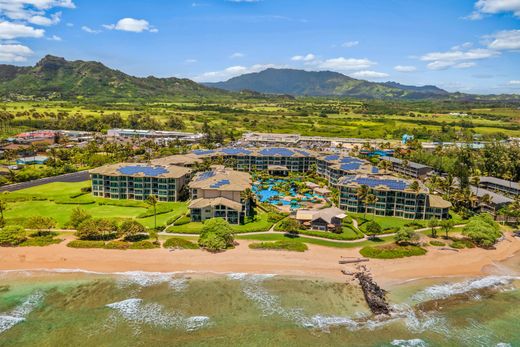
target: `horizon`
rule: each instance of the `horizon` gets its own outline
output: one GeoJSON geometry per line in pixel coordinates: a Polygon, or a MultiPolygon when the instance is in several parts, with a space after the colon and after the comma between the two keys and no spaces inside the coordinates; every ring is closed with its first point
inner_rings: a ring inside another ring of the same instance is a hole
{"type": "Polygon", "coordinates": [[[116,3],[79,0],[44,0],[37,3],[21,0],[15,3],[0,0],[0,63],[31,66],[48,54],[71,60],[98,61],[109,67],[137,77],[147,76],[189,78],[199,83],[225,81],[233,77],[270,68],[286,68],[309,71],[333,71],[358,79],[380,82],[390,81],[413,86],[433,85],[451,92],[457,91],[474,94],[520,94],[520,54],[520,3],[515,0],[466,0],[455,3],[447,1],[425,1],[417,3],[401,0],[386,2],[371,0],[362,3],[331,1],[324,4],[311,1],[301,4],[295,1],[241,0],[178,1],[166,4],[155,2],[144,6],[136,1],[127,1],[123,9],[116,3]]]}

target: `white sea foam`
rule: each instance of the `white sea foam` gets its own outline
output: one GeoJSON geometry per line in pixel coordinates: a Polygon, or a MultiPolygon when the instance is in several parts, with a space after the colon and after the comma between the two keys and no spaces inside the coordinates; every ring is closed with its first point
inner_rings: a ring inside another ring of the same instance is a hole
{"type": "Polygon", "coordinates": [[[130,285],[137,285],[143,287],[147,287],[167,282],[171,288],[177,291],[181,291],[187,288],[188,283],[187,279],[183,277],[179,277],[175,278],[175,274],[170,273],[148,272],[135,271],[133,272],[128,272],[116,273],[119,277],[117,282],[120,287],[124,287],[130,285]]]}
{"type": "Polygon", "coordinates": [[[43,293],[39,292],[35,292],[27,297],[25,301],[10,311],[6,313],[0,315],[0,333],[8,330],[17,324],[25,320],[27,315],[33,311],[41,302],[43,299],[43,293]]]}
{"type": "Polygon", "coordinates": [[[407,347],[424,347],[428,346],[425,341],[424,341],[420,339],[411,339],[407,340],[393,340],[391,343],[392,346],[407,347]]]}
{"type": "Polygon", "coordinates": [[[129,323],[134,326],[134,331],[137,335],[140,331],[140,326],[144,324],[164,328],[176,328],[183,329],[187,331],[193,331],[202,328],[210,323],[209,317],[203,316],[191,316],[187,317],[177,312],[164,312],[164,307],[156,303],[150,303],[144,304],[142,299],[136,298],[131,298],[125,300],[105,305],[108,307],[117,311],[120,316],[129,323]]]}
{"type": "Polygon", "coordinates": [[[499,342],[501,343],[497,343],[495,347],[511,347],[513,346],[509,343],[507,343],[499,342]]]}
{"type": "Polygon", "coordinates": [[[512,281],[520,279],[519,277],[507,276],[489,276],[476,279],[469,280],[461,282],[438,285],[431,286],[415,294],[411,299],[417,302],[421,302],[431,300],[435,300],[444,299],[457,294],[463,294],[480,289],[493,288],[512,289],[512,281]]]}

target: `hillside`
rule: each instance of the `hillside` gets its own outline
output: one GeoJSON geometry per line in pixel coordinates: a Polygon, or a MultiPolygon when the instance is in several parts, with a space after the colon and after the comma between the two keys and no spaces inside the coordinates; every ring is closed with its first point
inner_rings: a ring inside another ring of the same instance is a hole
{"type": "Polygon", "coordinates": [[[263,93],[315,96],[335,96],[365,98],[395,98],[416,99],[442,97],[449,96],[448,92],[434,86],[415,87],[402,85],[394,82],[378,83],[355,79],[337,72],[325,71],[309,71],[290,69],[275,69],[271,68],[260,72],[247,74],[232,78],[224,82],[208,83],[204,85],[232,91],[251,90],[263,93]]]}
{"type": "Polygon", "coordinates": [[[33,67],[19,67],[11,65],[0,65],[0,96],[4,98],[15,99],[33,98],[64,99],[88,98],[98,100],[106,100],[120,99],[124,100],[174,98],[215,98],[229,96],[228,92],[209,88],[196,83],[188,79],[147,77],[141,78],[128,75],[120,71],[109,68],[99,62],[85,61],[68,61],[63,58],[47,55],[33,67]]]}

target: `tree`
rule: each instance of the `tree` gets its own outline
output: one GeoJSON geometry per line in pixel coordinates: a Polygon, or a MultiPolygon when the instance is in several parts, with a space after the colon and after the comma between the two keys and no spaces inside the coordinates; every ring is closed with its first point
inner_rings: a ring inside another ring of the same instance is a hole
{"type": "Polygon", "coordinates": [[[468,237],[478,245],[482,247],[491,247],[502,235],[500,230],[500,226],[494,221],[492,216],[486,213],[472,217],[463,229],[462,234],[468,237]]]}
{"type": "Polygon", "coordinates": [[[4,199],[0,199],[0,216],[3,221],[4,219],[4,212],[7,208],[7,203],[4,199]]]}
{"type": "Polygon", "coordinates": [[[36,235],[41,236],[48,235],[52,228],[56,227],[56,220],[50,217],[40,216],[32,216],[26,220],[25,225],[25,229],[34,229],[38,231],[36,235]]]}
{"type": "Polygon", "coordinates": [[[408,188],[413,191],[417,193],[418,191],[419,193],[420,187],[419,182],[416,180],[414,180],[409,186],[408,188]]]}
{"type": "Polygon", "coordinates": [[[253,215],[254,211],[254,207],[256,206],[256,196],[254,192],[249,188],[247,188],[242,192],[241,193],[241,197],[244,202],[248,202],[248,209],[247,213],[249,216],[253,215]]]}
{"type": "Polygon", "coordinates": [[[233,231],[231,227],[227,221],[222,218],[213,218],[205,221],[199,237],[198,243],[201,247],[213,252],[224,250],[234,244],[234,238],[233,231]]]}
{"type": "Polygon", "coordinates": [[[137,235],[142,234],[146,232],[145,227],[140,223],[134,220],[125,220],[119,228],[122,235],[125,239],[131,239],[136,237],[137,235]]]}
{"type": "Polygon", "coordinates": [[[156,195],[150,194],[152,195],[149,195],[146,201],[146,203],[152,206],[153,206],[154,212],[154,229],[158,228],[157,227],[157,218],[156,220],[157,213],[156,208],[158,201],[158,199],[156,195]]]}
{"type": "Polygon", "coordinates": [[[419,237],[411,227],[401,227],[396,233],[394,238],[397,244],[404,245],[415,243],[419,240],[419,237]]]}
{"type": "Polygon", "coordinates": [[[157,231],[158,230],[152,229],[151,228],[148,232],[150,238],[154,239],[154,243],[159,244],[159,235],[157,231]]]}
{"type": "Polygon", "coordinates": [[[293,218],[288,217],[280,222],[279,227],[279,229],[286,232],[290,234],[298,234],[301,227],[300,223],[295,219],[293,218]]]}
{"type": "Polygon", "coordinates": [[[428,227],[432,228],[431,229],[431,232],[432,238],[436,238],[437,236],[437,231],[436,229],[439,225],[439,221],[437,218],[433,217],[428,221],[428,227]]]}
{"type": "Polygon", "coordinates": [[[448,235],[449,231],[453,228],[455,224],[453,220],[451,219],[444,219],[439,222],[440,227],[442,228],[445,233],[445,238],[448,239],[448,235]]]}
{"type": "Polygon", "coordinates": [[[476,195],[478,195],[478,193],[480,185],[480,177],[478,176],[474,176],[472,177],[470,182],[475,186],[476,186],[476,195]]]}
{"type": "Polygon", "coordinates": [[[75,234],[79,239],[84,240],[93,240],[108,239],[110,235],[116,234],[118,230],[117,224],[113,221],[109,219],[95,219],[89,218],[84,221],[79,225],[75,234]]]}
{"type": "Polygon", "coordinates": [[[368,222],[366,226],[366,233],[369,239],[372,239],[377,235],[382,233],[382,228],[378,223],[373,220],[369,222],[368,222]]]}
{"type": "Polygon", "coordinates": [[[365,218],[366,220],[366,210],[367,210],[365,201],[367,197],[369,194],[369,187],[366,185],[362,185],[358,187],[356,191],[356,196],[358,199],[358,201],[360,201],[364,203],[365,204],[364,208],[364,212],[365,218]]]}
{"type": "MultiPolygon", "coordinates": [[[[365,206],[365,210],[364,214],[365,214],[364,218],[366,219],[366,215],[367,209],[368,206],[374,204],[378,201],[378,199],[375,195],[371,194],[368,194],[366,197],[364,202],[365,206]]],[[[375,207],[374,209],[374,215],[375,213],[375,207]]]]}
{"type": "Polygon", "coordinates": [[[0,246],[17,246],[23,242],[27,239],[25,229],[20,226],[11,225],[5,227],[0,230],[0,246]]]}
{"type": "Polygon", "coordinates": [[[74,228],[77,229],[80,224],[86,220],[91,218],[93,217],[84,210],[79,207],[76,207],[72,210],[71,215],[68,224],[74,228]]]}

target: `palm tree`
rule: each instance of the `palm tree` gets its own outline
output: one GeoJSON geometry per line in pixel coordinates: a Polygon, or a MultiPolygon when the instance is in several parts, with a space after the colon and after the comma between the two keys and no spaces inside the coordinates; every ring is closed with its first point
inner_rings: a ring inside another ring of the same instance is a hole
{"type": "Polygon", "coordinates": [[[439,176],[435,174],[432,174],[429,179],[431,187],[434,191],[436,189],[439,183],[439,176]]]}
{"type": "Polygon", "coordinates": [[[241,192],[241,197],[244,202],[249,202],[248,207],[248,215],[252,215],[254,211],[254,207],[256,206],[256,194],[249,188],[248,188],[241,192]]]}
{"type": "Polygon", "coordinates": [[[451,192],[451,191],[454,186],[454,177],[450,174],[448,174],[444,180],[443,183],[443,187],[447,194],[449,200],[451,192]]]}
{"type": "Polygon", "coordinates": [[[480,184],[480,177],[478,176],[473,176],[471,179],[471,185],[472,183],[475,187],[476,185],[476,194],[478,197],[478,192],[480,184]]]}
{"type": "Polygon", "coordinates": [[[428,226],[431,228],[432,232],[431,231],[432,238],[436,238],[437,236],[436,226],[437,228],[439,225],[439,221],[437,218],[433,217],[428,221],[428,226]]]}
{"type": "Polygon", "coordinates": [[[154,229],[158,228],[157,227],[156,215],[157,215],[156,211],[156,207],[158,202],[158,198],[156,195],[152,194],[150,194],[147,199],[146,202],[148,204],[154,207],[154,229]]]}
{"type": "MultiPolygon", "coordinates": [[[[365,220],[366,218],[366,214],[368,205],[369,205],[375,204],[378,200],[378,199],[375,195],[371,194],[368,194],[365,198],[365,202],[364,200],[365,206],[365,220]]],[[[373,214],[375,214],[375,207],[373,210],[373,214]]]]}
{"type": "MultiPolygon", "coordinates": [[[[369,187],[366,185],[362,185],[358,187],[356,191],[356,196],[358,199],[358,201],[364,202],[369,194],[369,187]]],[[[366,215],[366,204],[365,206],[365,217],[366,215]]]]}

